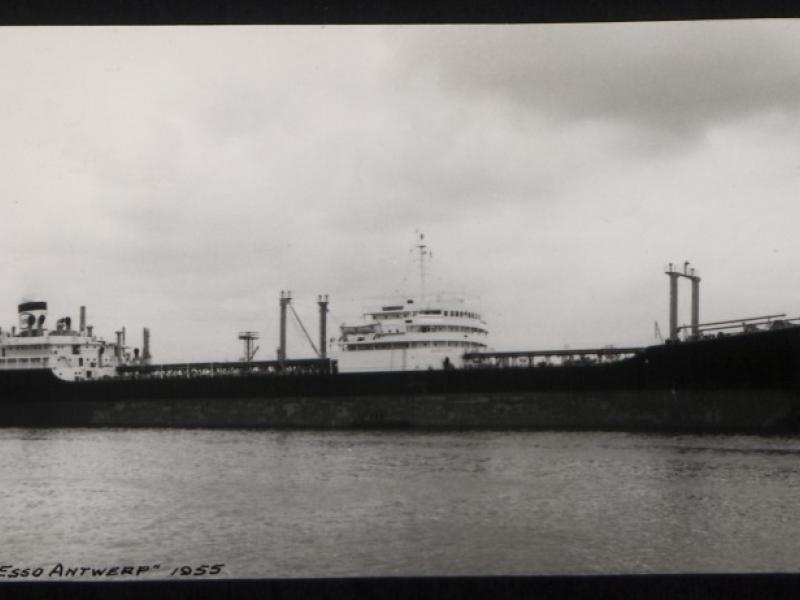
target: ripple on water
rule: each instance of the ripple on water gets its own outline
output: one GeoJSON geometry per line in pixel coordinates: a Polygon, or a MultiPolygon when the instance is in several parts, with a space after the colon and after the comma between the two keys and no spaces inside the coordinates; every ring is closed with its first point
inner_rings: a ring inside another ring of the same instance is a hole
{"type": "Polygon", "coordinates": [[[0,511],[4,515],[3,548],[18,565],[82,559],[99,565],[126,562],[226,562],[229,577],[314,577],[325,576],[751,571],[798,571],[800,526],[793,516],[800,491],[800,439],[791,437],[638,435],[618,433],[488,432],[453,433],[124,430],[11,430],[0,430],[0,511]]]}

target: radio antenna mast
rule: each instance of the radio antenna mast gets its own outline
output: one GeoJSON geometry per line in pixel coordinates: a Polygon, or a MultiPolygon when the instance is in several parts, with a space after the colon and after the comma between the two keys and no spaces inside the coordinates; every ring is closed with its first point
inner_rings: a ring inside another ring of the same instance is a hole
{"type": "Polygon", "coordinates": [[[425,258],[432,258],[432,253],[424,241],[424,233],[417,231],[418,237],[418,241],[415,247],[417,251],[419,259],[420,275],[420,295],[424,297],[425,289],[425,258]]]}

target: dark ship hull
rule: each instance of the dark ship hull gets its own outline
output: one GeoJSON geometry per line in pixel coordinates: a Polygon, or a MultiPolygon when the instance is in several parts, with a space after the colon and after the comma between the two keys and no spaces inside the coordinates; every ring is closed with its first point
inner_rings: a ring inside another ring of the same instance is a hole
{"type": "Polygon", "coordinates": [[[72,382],[60,381],[48,370],[0,371],[0,427],[177,427],[302,428],[537,429],[783,433],[800,432],[800,326],[790,326],[780,329],[648,347],[631,358],[602,364],[368,373],[288,374],[170,378],[139,378],[72,382]]]}

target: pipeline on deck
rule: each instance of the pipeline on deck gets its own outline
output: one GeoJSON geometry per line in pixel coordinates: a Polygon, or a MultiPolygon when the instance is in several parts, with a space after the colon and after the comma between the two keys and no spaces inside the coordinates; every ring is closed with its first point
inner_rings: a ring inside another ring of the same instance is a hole
{"type": "Polygon", "coordinates": [[[464,353],[465,368],[497,367],[521,367],[602,364],[630,358],[642,351],[642,347],[628,347],[622,348],[607,347],[603,348],[523,351],[499,352],[486,352],[464,353]]]}
{"type": "Polygon", "coordinates": [[[118,368],[119,375],[123,378],[178,378],[261,375],[270,374],[276,375],[287,374],[325,374],[336,373],[336,360],[313,358],[311,359],[279,360],[273,361],[187,363],[126,365],[118,368]]]}

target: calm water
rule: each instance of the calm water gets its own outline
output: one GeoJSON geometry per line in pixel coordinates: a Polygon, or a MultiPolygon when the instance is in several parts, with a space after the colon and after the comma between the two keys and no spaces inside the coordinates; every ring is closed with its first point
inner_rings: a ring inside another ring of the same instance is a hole
{"type": "Polygon", "coordinates": [[[162,577],[174,566],[225,563],[221,574],[230,577],[299,577],[377,575],[554,574],[780,571],[800,572],[800,438],[642,435],[614,433],[450,433],[119,430],[9,430],[0,430],[0,563],[17,567],[159,565],[162,577]]]}

